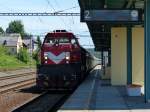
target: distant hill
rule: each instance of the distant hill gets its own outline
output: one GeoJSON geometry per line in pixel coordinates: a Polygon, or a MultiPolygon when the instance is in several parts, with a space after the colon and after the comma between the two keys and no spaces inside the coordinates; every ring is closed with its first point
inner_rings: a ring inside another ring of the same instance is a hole
{"type": "Polygon", "coordinates": [[[100,59],[101,59],[101,52],[98,52],[93,49],[95,48],[87,48],[86,50],[88,51],[96,57],[100,59]]]}

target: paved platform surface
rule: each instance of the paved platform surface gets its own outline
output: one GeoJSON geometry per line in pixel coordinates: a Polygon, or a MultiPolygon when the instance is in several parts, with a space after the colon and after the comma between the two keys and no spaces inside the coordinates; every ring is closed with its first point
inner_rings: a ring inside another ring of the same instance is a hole
{"type": "Polygon", "coordinates": [[[77,89],[71,96],[58,111],[59,112],[150,112],[150,105],[148,102],[147,105],[144,101],[144,96],[136,97],[131,97],[127,96],[126,89],[126,87],[124,86],[111,86],[109,80],[101,80],[100,77],[100,70],[98,65],[90,74],[86,79],[77,89]]]}

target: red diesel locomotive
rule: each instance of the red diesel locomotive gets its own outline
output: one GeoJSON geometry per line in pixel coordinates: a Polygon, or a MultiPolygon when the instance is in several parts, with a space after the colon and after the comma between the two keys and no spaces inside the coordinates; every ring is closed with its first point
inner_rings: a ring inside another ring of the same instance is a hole
{"type": "Polygon", "coordinates": [[[88,71],[94,67],[97,63],[95,63],[95,59],[92,55],[79,45],[78,39],[76,38],[74,34],[70,32],[66,32],[65,30],[57,30],[55,31],[46,35],[42,46],[41,49],[40,55],[41,63],[42,64],[38,65],[37,72],[37,77],[36,81],[38,86],[42,89],[59,90],[71,90],[79,84],[86,76],[87,71],[88,71]]]}

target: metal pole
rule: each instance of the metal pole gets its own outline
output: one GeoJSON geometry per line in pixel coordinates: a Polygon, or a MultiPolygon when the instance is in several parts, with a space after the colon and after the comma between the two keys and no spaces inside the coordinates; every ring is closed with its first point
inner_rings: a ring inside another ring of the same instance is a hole
{"type": "Polygon", "coordinates": [[[102,50],[101,53],[101,64],[103,68],[104,62],[104,55],[102,50]]]}
{"type": "Polygon", "coordinates": [[[30,39],[30,69],[32,65],[32,36],[30,39]]]}
{"type": "Polygon", "coordinates": [[[131,26],[128,26],[127,29],[127,84],[132,84],[132,30],[131,26]]]}
{"type": "Polygon", "coordinates": [[[144,28],[145,26],[145,45],[144,43],[145,47],[145,100],[146,102],[150,102],[150,13],[149,15],[150,11],[150,0],[145,0],[145,12],[144,16],[146,17],[144,17],[145,21],[144,19],[145,24],[144,28]]]}
{"type": "Polygon", "coordinates": [[[111,66],[111,50],[109,48],[108,53],[108,66],[111,66]]]}

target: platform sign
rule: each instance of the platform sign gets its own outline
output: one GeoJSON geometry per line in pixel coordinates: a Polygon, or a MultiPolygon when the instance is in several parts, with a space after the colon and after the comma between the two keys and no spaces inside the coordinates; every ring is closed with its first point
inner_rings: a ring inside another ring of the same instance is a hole
{"type": "Polygon", "coordinates": [[[140,11],[135,9],[136,10],[85,10],[82,12],[81,13],[81,21],[86,22],[94,21],[103,22],[137,22],[141,21],[140,15],[140,11]]]}

